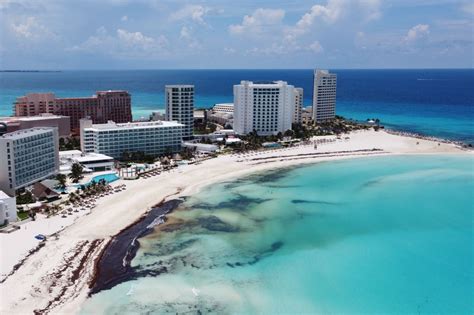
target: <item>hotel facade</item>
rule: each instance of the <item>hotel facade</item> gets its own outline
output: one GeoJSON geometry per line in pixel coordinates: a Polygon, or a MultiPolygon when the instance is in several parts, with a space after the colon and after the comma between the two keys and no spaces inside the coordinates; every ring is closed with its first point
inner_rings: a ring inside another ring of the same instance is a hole
{"type": "Polygon", "coordinates": [[[180,152],[183,134],[184,125],[174,121],[159,121],[124,123],[120,124],[110,121],[105,124],[94,124],[90,119],[81,119],[80,123],[81,145],[81,151],[84,153],[98,153],[107,155],[120,160],[125,152],[140,152],[154,157],[164,154],[180,152]]]}
{"type": "Polygon", "coordinates": [[[295,88],[294,90],[295,104],[293,118],[292,122],[295,123],[301,123],[302,119],[303,99],[303,89],[301,88],[295,88]]]}
{"type": "Polygon", "coordinates": [[[336,102],[336,97],[337,75],[333,73],[330,73],[326,70],[314,70],[314,80],[313,103],[313,121],[318,122],[329,120],[335,118],[336,102]]]}
{"type": "Polygon", "coordinates": [[[176,121],[179,123],[184,125],[183,130],[183,139],[190,139],[193,137],[194,123],[194,85],[165,85],[166,120],[171,121],[176,121]]]}
{"type": "Polygon", "coordinates": [[[58,132],[56,128],[48,128],[35,128],[17,131],[0,136],[0,189],[13,197],[17,189],[23,188],[41,180],[45,179],[58,173],[59,169],[59,163],[58,132]]]}
{"type": "Polygon", "coordinates": [[[295,115],[296,109],[296,105],[295,88],[283,81],[263,82],[241,81],[239,85],[234,85],[234,129],[237,134],[248,134],[254,130],[260,135],[275,135],[279,133],[291,130],[295,115]]]}
{"type": "Polygon", "coordinates": [[[88,117],[95,123],[105,123],[110,120],[120,123],[123,123],[132,121],[131,102],[131,95],[126,91],[119,90],[115,91],[110,90],[108,91],[99,91],[91,97],[73,98],[58,98],[52,93],[33,93],[18,98],[14,104],[14,110],[15,116],[35,116],[44,113],[48,113],[70,117],[70,125],[72,132],[77,134],[79,131],[79,120],[88,117]]]}

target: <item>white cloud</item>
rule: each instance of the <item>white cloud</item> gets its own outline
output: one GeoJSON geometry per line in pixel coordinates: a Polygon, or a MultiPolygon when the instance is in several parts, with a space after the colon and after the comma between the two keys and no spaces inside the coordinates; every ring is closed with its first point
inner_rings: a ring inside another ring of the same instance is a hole
{"type": "Polygon", "coordinates": [[[70,51],[80,51],[92,53],[97,53],[108,54],[120,57],[128,57],[132,58],[137,57],[158,57],[167,53],[167,49],[169,42],[167,38],[163,35],[161,35],[156,38],[146,36],[140,32],[132,32],[122,29],[117,29],[115,34],[109,34],[105,27],[102,26],[96,30],[96,34],[90,37],[85,41],[79,45],[74,46],[68,49],[70,51]]]}
{"type": "Polygon", "coordinates": [[[202,6],[203,5],[187,5],[177,11],[172,14],[171,13],[170,19],[173,21],[182,20],[187,21],[185,20],[190,20],[199,24],[203,25],[207,25],[208,24],[204,21],[206,16],[211,10],[210,8],[202,6]]]}
{"type": "Polygon", "coordinates": [[[430,32],[430,26],[426,24],[418,24],[410,29],[405,37],[405,41],[409,42],[413,42],[426,37],[430,32]]]}
{"type": "Polygon", "coordinates": [[[472,15],[474,15],[474,3],[470,2],[472,3],[468,3],[462,6],[462,9],[463,11],[472,15]]]}
{"type": "Polygon", "coordinates": [[[236,49],[227,47],[224,47],[224,53],[229,54],[234,54],[236,53],[236,49]]]}
{"type": "Polygon", "coordinates": [[[359,4],[361,8],[365,11],[366,19],[366,20],[370,21],[371,20],[375,20],[380,18],[382,14],[380,8],[381,4],[381,0],[359,0],[359,4]]]}
{"type": "Polygon", "coordinates": [[[38,21],[36,17],[31,16],[26,18],[26,20],[17,24],[11,24],[11,28],[16,37],[23,39],[35,40],[42,39],[54,39],[58,36],[52,32],[45,26],[38,21]]]}
{"type": "Polygon", "coordinates": [[[334,24],[342,18],[350,13],[358,19],[364,19],[368,21],[380,18],[381,16],[380,6],[381,4],[380,0],[328,0],[326,5],[317,4],[312,6],[310,10],[299,19],[294,26],[288,28],[285,33],[285,39],[290,42],[294,41],[296,38],[308,33],[315,24],[323,22],[327,24],[334,24]]]}
{"type": "Polygon", "coordinates": [[[183,26],[180,31],[180,39],[184,40],[187,44],[189,48],[194,49],[201,49],[202,47],[198,40],[195,37],[192,33],[193,33],[193,29],[191,27],[183,26]]]}
{"type": "Polygon", "coordinates": [[[332,23],[336,21],[341,15],[343,10],[343,6],[347,3],[343,0],[329,0],[326,6],[320,5],[313,5],[309,12],[304,14],[301,18],[295,25],[299,28],[308,28],[314,23],[317,18],[321,18],[327,22],[332,23]]]}
{"type": "Polygon", "coordinates": [[[180,38],[183,39],[188,39],[192,36],[190,34],[190,30],[187,26],[183,26],[181,29],[180,34],[180,38]]]}
{"type": "Polygon", "coordinates": [[[121,21],[126,22],[124,21],[128,21],[128,17],[129,16],[126,15],[122,16],[121,21]]]}
{"type": "Polygon", "coordinates": [[[309,47],[310,51],[314,52],[315,53],[319,53],[323,52],[323,48],[321,44],[320,45],[319,41],[314,41],[309,47]]]}
{"type": "Polygon", "coordinates": [[[269,9],[259,8],[254,11],[251,15],[245,15],[241,24],[231,25],[229,27],[229,32],[232,34],[242,34],[247,33],[255,35],[263,32],[269,27],[281,24],[282,21],[285,15],[285,11],[281,9],[269,9]]]}

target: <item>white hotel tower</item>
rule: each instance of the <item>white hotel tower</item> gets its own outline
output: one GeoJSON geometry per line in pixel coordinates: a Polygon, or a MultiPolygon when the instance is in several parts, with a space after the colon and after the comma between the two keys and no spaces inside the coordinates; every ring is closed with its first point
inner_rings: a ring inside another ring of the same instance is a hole
{"type": "Polygon", "coordinates": [[[290,85],[283,81],[263,82],[241,81],[239,85],[234,85],[234,129],[237,134],[247,134],[255,130],[260,135],[275,135],[280,132],[284,132],[292,129],[292,123],[295,118],[295,103],[296,99],[294,86],[290,85]]]}
{"type": "Polygon", "coordinates": [[[330,73],[326,70],[315,70],[314,75],[313,109],[313,119],[315,122],[319,122],[335,118],[336,96],[337,74],[330,73]]]}
{"type": "Polygon", "coordinates": [[[105,124],[93,124],[91,119],[80,119],[80,131],[81,151],[84,153],[98,153],[107,155],[117,159],[121,158],[124,152],[142,152],[147,155],[154,156],[158,156],[162,154],[176,153],[181,150],[182,134],[184,125],[174,121],[161,121],[141,122],[123,123],[119,124],[111,121],[105,124]]]}
{"type": "Polygon", "coordinates": [[[183,139],[189,139],[193,137],[194,123],[194,85],[165,85],[166,120],[170,121],[176,121],[184,125],[183,132],[183,139]]]}
{"type": "Polygon", "coordinates": [[[14,196],[16,190],[33,184],[41,180],[45,179],[58,173],[59,169],[59,153],[58,128],[38,127],[36,128],[26,129],[4,134],[0,138],[0,189],[11,196],[14,196]]]}

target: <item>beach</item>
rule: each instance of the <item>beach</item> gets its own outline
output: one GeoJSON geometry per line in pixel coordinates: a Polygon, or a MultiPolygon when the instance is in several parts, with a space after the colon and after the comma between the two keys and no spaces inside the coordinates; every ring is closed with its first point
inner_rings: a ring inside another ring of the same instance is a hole
{"type": "Polygon", "coordinates": [[[342,136],[341,140],[333,136],[317,138],[331,140],[325,143],[320,143],[316,149],[313,144],[240,155],[224,155],[192,165],[185,165],[151,178],[128,181],[120,180],[111,185],[126,184],[127,190],[99,199],[96,207],[87,215],[82,215],[67,223],[60,218],[46,219],[22,225],[22,229],[7,235],[0,235],[3,256],[8,256],[9,260],[2,257],[0,292],[2,298],[0,312],[10,314],[22,314],[41,313],[64,314],[77,313],[88,294],[90,282],[94,276],[96,260],[112,237],[139,219],[154,206],[166,200],[196,194],[205,186],[259,172],[303,164],[342,159],[407,154],[471,154],[455,144],[391,134],[384,131],[361,131],[342,136]],[[45,241],[41,248],[27,257],[28,251],[34,249],[35,244],[24,238],[32,236],[22,230],[33,229],[33,223],[36,229],[46,235],[54,234],[45,241]],[[10,244],[22,244],[27,241],[26,246],[14,246],[10,244]],[[14,266],[19,262],[23,263],[12,272],[14,266]]]}

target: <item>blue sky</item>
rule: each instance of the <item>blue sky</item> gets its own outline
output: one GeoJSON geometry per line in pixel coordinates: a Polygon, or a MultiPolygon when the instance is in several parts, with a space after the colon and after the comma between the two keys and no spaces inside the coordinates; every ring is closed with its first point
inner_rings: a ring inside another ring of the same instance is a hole
{"type": "Polygon", "coordinates": [[[445,0],[284,0],[262,1],[241,0],[236,1],[121,0],[0,0],[0,69],[108,69],[271,68],[445,68],[454,67],[473,68],[474,2],[445,0]]]}

